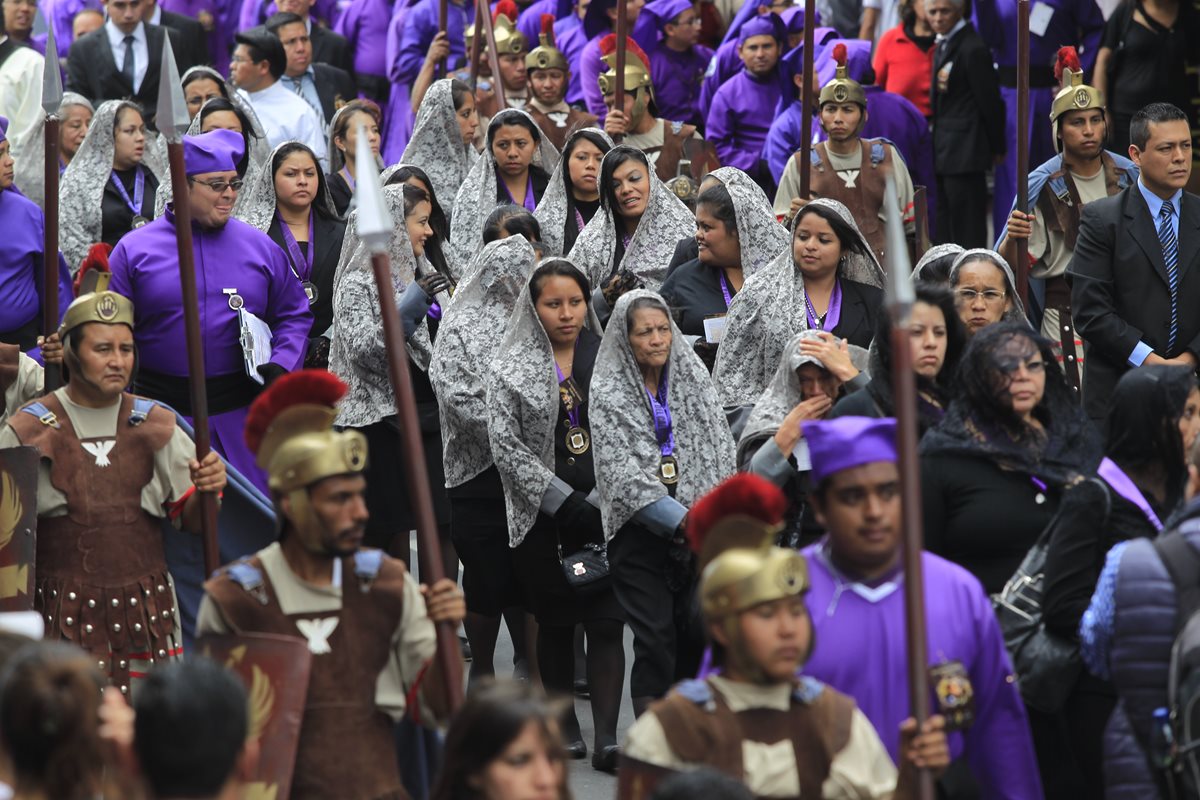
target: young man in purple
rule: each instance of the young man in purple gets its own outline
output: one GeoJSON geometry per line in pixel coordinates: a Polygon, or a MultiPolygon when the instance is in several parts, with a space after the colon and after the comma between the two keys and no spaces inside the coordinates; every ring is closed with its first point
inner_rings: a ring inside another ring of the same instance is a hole
{"type": "Polygon", "coordinates": [[[665,118],[702,126],[704,122],[704,114],[699,102],[700,91],[706,70],[714,52],[710,49],[697,43],[700,35],[700,17],[693,0],[653,0],[642,10],[632,34],[650,57],[652,79],[657,91],[657,103],[660,115],[665,118]]]}
{"type": "MultiPolygon", "coordinates": [[[[818,646],[803,672],[854,698],[896,760],[899,746],[898,725],[909,716],[905,629],[904,574],[901,562],[901,502],[895,440],[895,419],[842,418],[802,423],[811,459],[815,517],[829,531],[822,540],[802,551],[808,561],[811,587],[806,599],[818,646]]],[[[1036,800],[1043,795],[1027,719],[993,610],[978,581],[961,568],[927,552],[923,556],[931,711],[945,715],[953,764],[943,781],[953,780],[953,774],[977,782],[981,800],[1036,800]]]]}
{"type": "MultiPolygon", "coordinates": [[[[607,106],[598,82],[599,75],[606,71],[599,41],[616,30],[616,0],[590,0],[585,11],[582,28],[588,40],[580,52],[578,63],[571,63],[572,70],[580,75],[582,95],[587,111],[603,122],[607,114],[607,106]]],[[[637,20],[646,0],[625,0],[627,20],[631,33],[636,27],[637,20]]]]}
{"type": "MultiPolygon", "coordinates": [[[[201,135],[183,137],[193,235],[193,250],[213,447],[266,493],[266,477],[242,438],[247,409],[263,386],[247,376],[240,338],[239,307],[257,316],[272,329],[271,359],[257,368],[258,377],[267,382],[301,365],[313,317],[302,284],[291,272],[284,252],[264,233],[230,216],[241,183],[235,168],[244,153],[244,138],[235,132],[217,130],[201,135]]],[[[191,412],[174,215],[169,207],[163,216],[124,237],[112,253],[110,289],[134,301],[139,365],[135,388],[138,393],[163,402],[190,418],[191,412]]]]}

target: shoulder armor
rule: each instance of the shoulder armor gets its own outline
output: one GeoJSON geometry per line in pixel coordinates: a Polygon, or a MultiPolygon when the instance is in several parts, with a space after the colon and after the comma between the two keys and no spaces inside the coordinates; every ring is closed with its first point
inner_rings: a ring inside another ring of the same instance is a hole
{"type": "Polygon", "coordinates": [[[359,581],[360,587],[363,592],[368,591],[379,573],[383,563],[384,554],[382,550],[370,548],[366,549],[360,549],[354,553],[354,572],[359,581]]]}
{"type": "Polygon", "coordinates": [[[146,421],[154,407],[158,405],[157,401],[143,397],[134,397],[133,402],[133,406],[129,416],[129,425],[136,427],[146,421]]]}
{"type": "Polygon", "coordinates": [[[246,591],[254,596],[265,606],[268,602],[264,584],[264,576],[262,570],[247,559],[242,559],[226,566],[224,571],[228,578],[239,585],[246,591]]]}
{"type": "Polygon", "coordinates": [[[886,158],[885,142],[881,140],[875,140],[871,142],[870,153],[870,159],[873,165],[877,165],[883,162],[886,158]]]}
{"type": "Polygon", "coordinates": [[[61,427],[55,414],[47,408],[44,404],[35,401],[28,404],[21,409],[22,412],[32,415],[40,421],[43,425],[57,429],[61,427]]]}
{"type": "Polygon", "coordinates": [[[823,692],[825,688],[825,684],[818,680],[807,676],[800,676],[797,684],[793,692],[793,699],[798,702],[807,705],[811,704],[817,700],[823,692]]]}
{"type": "Polygon", "coordinates": [[[674,689],[682,697],[697,705],[708,706],[714,702],[713,692],[707,681],[702,679],[690,679],[679,682],[674,689]]]}

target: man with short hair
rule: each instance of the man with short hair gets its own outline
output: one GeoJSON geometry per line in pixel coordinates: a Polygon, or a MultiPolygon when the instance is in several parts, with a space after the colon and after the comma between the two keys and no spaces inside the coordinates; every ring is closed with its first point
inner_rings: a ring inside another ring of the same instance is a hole
{"type": "MultiPolygon", "coordinates": [[[[507,108],[524,109],[529,97],[528,78],[526,64],[527,43],[523,35],[514,26],[517,9],[514,0],[498,0],[493,11],[493,25],[500,75],[492,75],[492,65],[487,44],[483,44],[480,51],[480,74],[491,77],[491,91],[479,90],[476,94],[479,122],[475,142],[477,148],[482,149],[486,142],[487,129],[491,119],[499,110],[496,93],[503,90],[507,108]]],[[[470,53],[477,26],[470,26],[466,32],[466,49],[470,53]]]]}
{"type": "Polygon", "coordinates": [[[666,118],[680,120],[690,124],[703,125],[705,115],[700,106],[700,91],[706,70],[713,56],[711,49],[698,43],[701,30],[699,10],[693,0],[660,0],[646,5],[639,17],[632,35],[647,46],[653,83],[659,89],[660,111],[666,118]]]}
{"type": "Polygon", "coordinates": [[[1200,270],[1191,268],[1200,248],[1200,198],[1185,191],[1192,167],[1191,137],[1187,114],[1173,105],[1153,102],[1133,116],[1129,156],[1140,171],[1139,180],[1114,195],[1084,205],[1074,252],[1067,271],[1071,279],[1071,305],[1076,326],[1084,342],[1088,367],[1082,395],[1086,412],[1096,421],[1105,417],[1108,399],[1122,373],[1143,364],[1173,363],[1195,369],[1200,360],[1200,270]]]}
{"type": "Polygon", "coordinates": [[[15,42],[32,48],[44,56],[47,39],[45,33],[34,36],[32,32],[38,7],[36,0],[4,0],[0,5],[3,15],[3,29],[11,39],[15,42]]]}
{"type": "Polygon", "coordinates": [[[77,40],[97,29],[103,26],[105,19],[103,13],[95,9],[84,8],[77,13],[71,21],[72,40],[77,40]]]}
{"type": "Polygon", "coordinates": [[[543,17],[542,32],[539,37],[540,44],[525,57],[525,62],[530,89],[529,101],[525,109],[559,151],[563,149],[567,138],[577,129],[595,126],[598,121],[596,117],[568,105],[564,100],[569,85],[571,70],[565,55],[554,45],[554,16],[546,13],[543,17]]]}
{"type": "Polygon", "coordinates": [[[243,0],[239,14],[238,30],[247,30],[263,25],[270,16],[277,12],[294,13],[306,22],[312,43],[314,62],[331,64],[354,75],[354,55],[346,38],[317,22],[317,18],[329,25],[333,25],[338,15],[338,3],[333,0],[243,0]]]}
{"type": "Polygon", "coordinates": [[[273,148],[287,141],[299,141],[309,146],[320,160],[322,168],[327,168],[327,143],[323,124],[317,110],[302,98],[282,85],[280,81],[287,69],[288,59],[281,40],[263,26],[239,33],[235,36],[236,46],[231,58],[230,79],[255,111],[265,131],[269,144],[273,148]]]}
{"type": "Polygon", "coordinates": [[[334,66],[313,62],[313,49],[308,29],[303,19],[291,12],[278,12],[267,20],[266,28],[279,39],[283,46],[287,57],[287,67],[279,83],[303,99],[329,124],[338,108],[356,97],[353,78],[346,72],[334,66]]]}

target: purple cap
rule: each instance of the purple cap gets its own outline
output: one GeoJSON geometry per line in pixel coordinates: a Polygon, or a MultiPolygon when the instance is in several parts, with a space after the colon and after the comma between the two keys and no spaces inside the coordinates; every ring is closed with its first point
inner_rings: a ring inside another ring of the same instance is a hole
{"type": "Polygon", "coordinates": [[[807,442],[812,464],[811,479],[814,487],[835,473],[870,463],[897,461],[896,438],[896,421],[892,418],[874,418],[847,416],[823,421],[803,421],[802,432],[807,442]]]}
{"type": "Polygon", "coordinates": [[[183,137],[183,144],[187,176],[211,173],[235,171],[245,151],[245,142],[242,134],[235,131],[217,129],[203,134],[183,137]]]}
{"type": "Polygon", "coordinates": [[[7,131],[9,127],[9,122],[8,117],[0,116],[0,142],[7,141],[7,131]]]}
{"type": "Polygon", "coordinates": [[[681,14],[694,6],[692,0],[654,0],[643,7],[639,15],[639,20],[642,14],[651,14],[657,23],[657,28],[661,30],[681,14]]]}
{"type": "Polygon", "coordinates": [[[773,13],[767,13],[755,17],[744,24],[738,34],[738,45],[742,44],[751,37],[764,35],[771,36],[781,43],[787,40],[787,31],[785,25],[780,17],[773,13]]]}

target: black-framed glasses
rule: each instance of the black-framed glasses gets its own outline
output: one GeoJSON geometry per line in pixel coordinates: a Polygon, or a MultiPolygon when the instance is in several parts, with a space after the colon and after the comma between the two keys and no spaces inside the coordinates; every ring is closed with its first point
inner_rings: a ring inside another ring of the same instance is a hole
{"type": "Polygon", "coordinates": [[[243,179],[236,179],[228,181],[221,180],[203,181],[192,179],[192,183],[204,185],[210,189],[215,193],[220,194],[224,193],[228,189],[232,188],[235,192],[240,191],[244,184],[243,179]]]}

